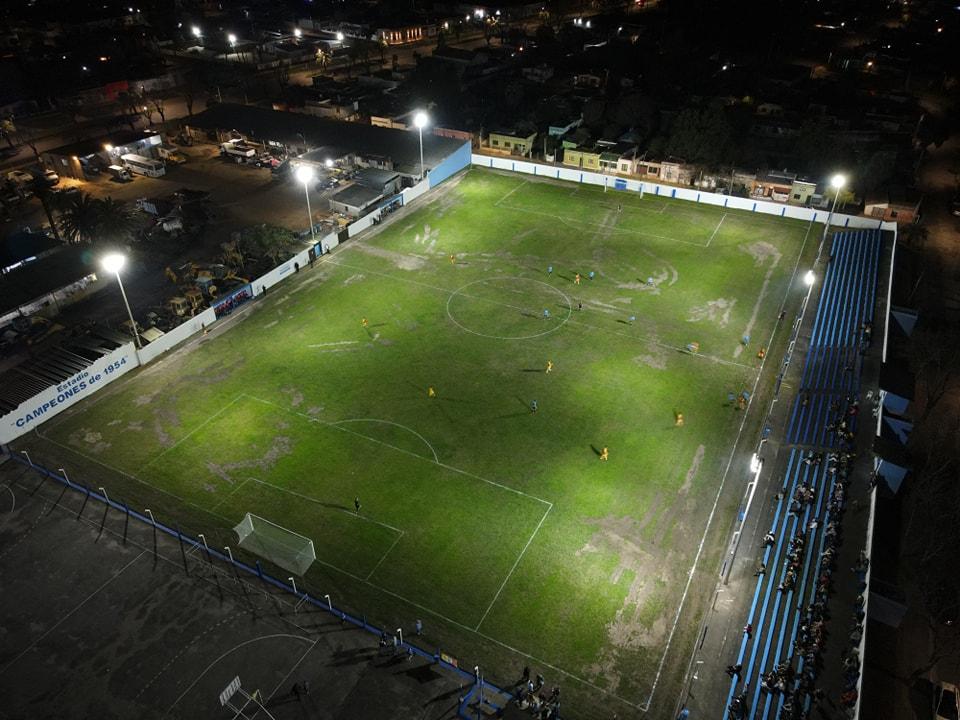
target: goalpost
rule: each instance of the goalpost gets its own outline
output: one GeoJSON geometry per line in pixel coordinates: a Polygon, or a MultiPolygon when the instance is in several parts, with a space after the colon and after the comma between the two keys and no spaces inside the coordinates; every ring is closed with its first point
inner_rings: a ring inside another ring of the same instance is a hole
{"type": "Polygon", "coordinates": [[[249,551],[296,575],[303,576],[316,558],[313,540],[248,512],[240,523],[234,529],[239,539],[238,546],[249,551]]]}

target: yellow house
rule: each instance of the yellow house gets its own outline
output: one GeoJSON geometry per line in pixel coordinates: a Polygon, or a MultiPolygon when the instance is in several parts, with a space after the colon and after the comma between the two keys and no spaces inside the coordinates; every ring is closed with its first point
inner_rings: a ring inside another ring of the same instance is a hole
{"type": "Polygon", "coordinates": [[[503,130],[499,131],[491,131],[488,136],[488,145],[490,149],[516,155],[526,156],[530,153],[537,136],[536,132],[526,136],[513,130],[503,130]]]}
{"type": "Polygon", "coordinates": [[[593,171],[599,171],[601,167],[601,154],[600,150],[591,148],[578,147],[564,149],[563,164],[567,166],[593,171]]]}

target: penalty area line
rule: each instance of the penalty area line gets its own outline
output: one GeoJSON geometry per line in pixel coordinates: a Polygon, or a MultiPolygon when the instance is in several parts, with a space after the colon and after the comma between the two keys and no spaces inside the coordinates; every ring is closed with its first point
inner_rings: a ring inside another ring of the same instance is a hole
{"type": "Polygon", "coordinates": [[[513,565],[501,584],[493,598],[483,614],[474,631],[478,631],[501,594],[507,583],[516,569],[519,563],[534,539],[553,507],[551,503],[517,557],[513,565]]]}
{"type": "Polygon", "coordinates": [[[720,220],[707,241],[706,246],[704,247],[709,247],[723,223],[727,216],[726,211],[722,216],[720,220]]]}

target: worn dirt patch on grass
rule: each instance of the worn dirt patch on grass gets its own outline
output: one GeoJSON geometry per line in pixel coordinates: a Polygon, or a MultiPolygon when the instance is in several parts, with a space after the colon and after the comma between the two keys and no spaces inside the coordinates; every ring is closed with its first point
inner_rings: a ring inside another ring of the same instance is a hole
{"type": "Polygon", "coordinates": [[[679,491],[680,495],[685,495],[692,487],[693,480],[698,472],[703,460],[705,453],[705,446],[701,444],[696,451],[690,467],[686,474],[684,482],[679,491]]]}
{"type": "Polygon", "coordinates": [[[650,345],[647,349],[647,353],[633,357],[633,361],[637,363],[654,369],[661,370],[667,369],[668,352],[665,349],[655,345],[650,345]]]}
{"type": "Polygon", "coordinates": [[[231,474],[237,470],[255,468],[265,472],[271,470],[278,460],[292,453],[292,443],[290,437],[279,435],[274,437],[270,446],[262,457],[229,463],[220,464],[212,462],[207,462],[206,467],[213,474],[228,482],[232,483],[237,480],[231,474]]]}
{"type": "Polygon", "coordinates": [[[427,263],[427,259],[419,256],[405,254],[361,243],[353,245],[357,250],[366,254],[385,259],[392,263],[399,269],[411,271],[415,270],[419,270],[425,267],[427,263]]]}
{"type": "Polygon", "coordinates": [[[68,443],[73,446],[82,448],[84,451],[95,454],[99,454],[111,447],[111,443],[104,440],[101,433],[91,429],[82,428],[68,436],[68,443]]]}
{"type": "Polygon", "coordinates": [[[688,314],[687,322],[699,322],[705,320],[724,328],[729,322],[732,310],[736,303],[736,298],[720,298],[718,299],[709,301],[703,305],[692,307],[688,314]]]}

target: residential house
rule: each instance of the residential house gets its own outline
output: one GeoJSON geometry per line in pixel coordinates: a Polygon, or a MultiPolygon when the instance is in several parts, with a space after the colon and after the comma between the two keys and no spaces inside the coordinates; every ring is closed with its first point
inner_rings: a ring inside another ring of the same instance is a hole
{"type": "Polygon", "coordinates": [[[808,205],[811,200],[817,191],[817,184],[806,179],[797,178],[793,183],[791,188],[789,201],[791,204],[808,205]]]}
{"type": "Polygon", "coordinates": [[[769,198],[781,202],[789,201],[797,177],[796,173],[790,173],[785,170],[781,172],[768,172],[758,177],[754,184],[751,196],[769,198]]]}
{"type": "Polygon", "coordinates": [[[508,153],[508,154],[525,156],[530,154],[537,136],[537,132],[528,133],[514,129],[501,129],[488,133],[488,146],[491,150],[508,153]]]}
{"type": "Polygon", "coordinates": [[[601,157],[602,151],[594,147],[587,147],[581,146],[568,148],[564,150],[562,163],[567,166],[593,171],[600,171],[601,167],[601,157]]]}
{"type": "Polygon", "coordinates": [[[428,23],[413,23],[409,24],[399,24],[381,27],[377,28],[374,34],[376,41],[384,45],[397,46],[416,43],[431,39],[437,36],[438,29],[436,24],[428,23]]]}

